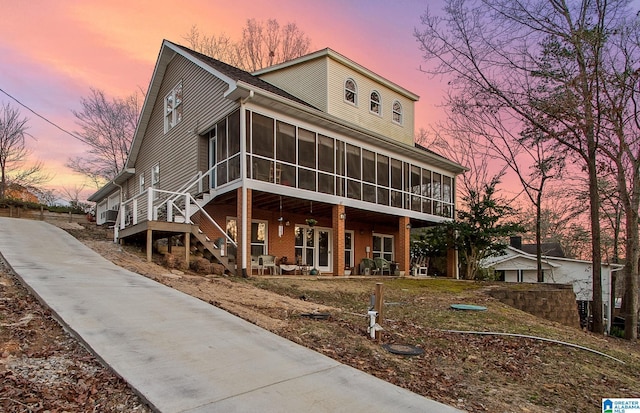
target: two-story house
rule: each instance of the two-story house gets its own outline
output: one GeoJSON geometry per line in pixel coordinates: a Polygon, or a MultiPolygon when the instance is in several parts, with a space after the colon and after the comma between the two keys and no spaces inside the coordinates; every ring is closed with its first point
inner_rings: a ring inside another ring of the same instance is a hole
{"type": "MultiPolygon", "coordinates": [[[[456,175],[465,168],[414,143],[414,106],[418,96],[328,48],[251,74],[166,40],[162,45],[124,171],[88,199],[97,203],[97,224],[115,220],[116,238],[146,237],[148,258],[154,239],[181,234],[188,251],[195,243],[206,248],[233,273],[249,274],[257,256],[268,254],[323,273],[341,275],[350,267],[357,271],[361,259],[381,257],[396,263],[398,270],[409,271],[410,228],[431,225],[454,217],[456,175]]],[[[455,274],[455,254],[450,254],[449,275],[455,274]]]]}

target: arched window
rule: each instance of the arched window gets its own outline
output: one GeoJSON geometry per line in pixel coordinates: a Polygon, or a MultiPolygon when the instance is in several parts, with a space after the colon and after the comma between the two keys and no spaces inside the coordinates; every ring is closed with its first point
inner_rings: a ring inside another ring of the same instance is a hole
{"type": "Polygon", "coordinates": [[[381,113],[381,101],[379,93],[375,91],[372,91],[370,97],[370,111],[375,114],[380,115],[381,113]]]}
{"type": "Polygon", "coordinates": [[[403,117],[402,106],[399,101],[394,101],[393,106],[393,112],[392,116],[393,122],[400,124],[402,124],[403,120],[403,117]]]}
{"type": "Polygon", "coordinates": [[[350,78],[345,81],[345,92],[344,97],[345,101],[346,101],[355,105],[357,105],[357,86],[354,80],[350,78]]]}

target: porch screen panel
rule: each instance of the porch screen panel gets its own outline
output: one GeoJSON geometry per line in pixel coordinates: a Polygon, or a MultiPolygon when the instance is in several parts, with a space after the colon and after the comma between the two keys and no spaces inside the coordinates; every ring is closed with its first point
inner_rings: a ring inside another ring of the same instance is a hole
{"type": "Polygon", "coordinates": [[[346,144],[346,156],[347,176],[354,179],[347,179],[347,197],[354,199],[361,199],[361,182],[359,181],[361,178],[361,157],[360,148],[354,145],[346,144]]]}
{"type": "Polygon", "coordinates": [[[240,178],[240,156],[241,155],[237,154],[228,160],[228,182],[230,182],[240,178]]]}
{"type": "Polygon", "coordinates": [[[295,127],[292,125],[278,121],[276,127],[276,158],[277,160],[294,164],[296,163],[296,144],[295,127]]]}
{"type": "Polygon", "coordinates": [[[377,155],[376,176],[377,185],[387,187],[389,186],[389,157],[381,155],[377,155]]]}
{"type": "Polygon", "coordinates": [[[228,118],[228,155],[232,156],[240,152],[240,115],[239,110],[231,114],[228,118]]]}
{"type": "Polygon", "coordinates": [[[336,195],[341,196],[345,196],[345,179],[341,177],[345,176],[346,169],[345,164],[345,143],[342,141],[336,141],[336,173],[338,176],[336,182],[336,195]]]}
{"type": "Polygon", "coordinates": [[[451,177],[443,176],[442,179],[442,187],[443,207],[442,216],[447,217],[453,217],[452,196],[452,181],[451,177]]]}
{"type": "Polygon", "coordinates": [[[296,185],[296,170],[295,166],[282,163],[278,162],[276,165],[276,183],[286,186],[295,187],[296,185]]]}
{"type": "Polygon", "coordinates": [[[388,188],[378,187],[377,190],[377,203],[381,205],[389,205],[390,198],[389,197],[390,193],[388,188]]]}
{"type": "Polygon", "coordinates": [[[371,151],[363,149],[362,152],[362,179],[366,182],[376,184],[376,170],[375,153],[371,151]]]}
{"type": "Polygon", "coordinates": [[[252,152],[254,155],[258,155],[270,158],[274,158],[274,119],[256,113],[252,113],[252,152]]]}
{"type": "Polygon", "coordinates": [[[421,212],[421,183],[421,171],[419,167],[412,165],[410,169],[411,189],[412,196],[411,197],[411,210],[421,212]]]}
{"type": "Polygon", "coordinates": [[[348,198],[357,199],[357,200],[361,199],[361,182],[356,180],[348,179],[347,182],[347,196],[348,198]]]}
{"type": "Polygon", "coordinates": [[[375,184],[376,180],[376,168],[375,153],[371,151],[363,149],[362,152],[362,177],[364,182],[362,186],[362,200],[374,203],[376,202],[376,187],[367,183],[375,184]]]}
{"type": "Polygon", "coordinates": [[[434,209],[433,213],[436,215],[441,215],[442,211],[442,204],[441,201],[442,197],[441,193],[442,189],[441,181],[442,183],[442,178],[441,174],[433,172],[432,175],[432,197],[434,200],[434,209]]]}
{"type": "Polygon", "coordinates": [[[325,172],[332,173],[335,171],[334,165],[334,139],[323,135],[318,135],[318,169],[325,172]]]}
{"type": "Polygon", "coordinates": [[[402,190],[402,161],[395,159],[391,159],[391,186],[393,189],[402,190]]]}
{"type": "Polygon", "coordinates": [[[367,202],[376,203],[376,186],[364,183],[362,185],[362,200],[367,202]]]}
{"type": "Polygon", "coordinates": [[[273,182],[274,172],[274,162],[270,160],[254,157],[253,159],[252,178],[258,180],[268,182],[273,182]]]}
{"type": "Polygon", "coordinates": [[[432,214],[431,186],[431,171],[423,168],[422,173],[422,193],[423,197],[422,206],[422,212],[432,214]]]}
{"type": "Polygon", "coordinates": [[[217,186],[220,186],[228,182],[227,177],[227,161],[219,163],[216,169],[216,180],[217,186]]]}
{"type": "Polygon", "coordinates": [[[301,128],[298,128],[298,164],[302,166],[314,169],[316,168],[316,137],[315,133],[301,128]]]}
{"type": "Polygon", "coordinates": [[[346,147],[347,173],[347,177],[355,179],[361,179],[361,159],[360,148],[353,145],[347,144],[346,147]]]}
{"type": "Polygon", "coordinates": [[[228,145],[227,144],[227,123],[225,119],[220,122],[219,121],[216,128],[217,130],[217,137],[216,141],[217,143],[216,154],[216,158],[217,163],[222,162],[228,158],[227,149],[228,145]]]}
{"type": "Polygon", "coordinates": [[[391,191],[391,206],[401,208],[403,207],[402,183],[402,161],[391,158],[391,186],[394,190],[391,191]]]}
{"type": "Polygon", "coordinates": [[[335,194],[334,185],[334,175],[331,175],[323,173],[318,173],[318,192],[329,194],[335,194]]]}
{"type": "Polygon", "coordinates": [[[298,168],[298,188],[314,191],[316,190],[316,172],[313,170],[302,168],[298,168]]]}

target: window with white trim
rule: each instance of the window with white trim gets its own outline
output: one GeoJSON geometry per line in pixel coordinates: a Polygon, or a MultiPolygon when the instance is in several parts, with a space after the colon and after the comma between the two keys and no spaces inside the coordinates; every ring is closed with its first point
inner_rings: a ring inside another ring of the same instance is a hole
{"type": "Polygon", "coordinates": [[[401,125],[403,122],[403,113],[402,106],[399,101],[394,101],[393,103],[392,112],[393,110],[392,116],[393,122],[401,125]]]}
{"type": "Polygon", "coordinates": [[[372,254],[373,258],[381,257],[389,261],[393,261],[394,253],[394,239],[392,235],[380,234],[373,234],[373,243],[372,254]]]}
{"type": "Polygon", "coordinates": [[[345,261],[345,267],[354,267],[354,231],[347,230],[345,233],[344,257],[345,261]]]}
{"type": "MultiPolygon", "coordinates": [[[[151,169],[151,188],[155,189],[159,189],[159,177],[160,179],[159,172],[159,164],[155,164],[151,169]]],[[[157,200],[158,194],[159,193],[155,192],[154,191],[153,198],[157,200]]]]}
{"type": "Polygon", "coordinates": [[[267,242],[268,238],[267,236],[268,232],[268,222],[259,220],[252,220],[251,227],[251,256],[258,256],[267,254],[268,250],[267,242]]]}
{"type": "Polygon", "coordinates": [[[169,131],[181,121],[183,112],[183,91],[182,80],[180,80],[176,86],[167,94],[164,100],[165,115],[164,120],[164,129],[165,133],[169,131]]]}
{"type": "Polygon", "coordinates": [[[381,100],[380,95],[377,91],[372,91],[370,97],[370,112],[379,115],[381,115],[381,100]]]}
{"type": "Polygon", "coordinates": [[[345,81],[344,92],[344,97],[345,101],[355,105],[357,105],[357,87],[356,82],[352,79],[350,78],[345,81]]]}
{"type": "Polygon", "coordinates": [[[139,177],[139,194],[143,193],[145,189],[145,179],[144,172],[142,172],[139,177]]]}

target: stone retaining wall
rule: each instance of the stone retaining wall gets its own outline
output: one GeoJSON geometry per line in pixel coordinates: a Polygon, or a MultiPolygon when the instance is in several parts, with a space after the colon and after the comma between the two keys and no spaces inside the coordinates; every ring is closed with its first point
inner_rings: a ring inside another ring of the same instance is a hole
{"type": "Polygon", "coordinates": [[[487,294],[508,305],[542,318],[560,323],[564,325],[576,328],[580,328],[580,323],[575,294],[571,285],[547,284],[517,284],[517,288],[506,288],[498,287],[488,290],[487,294]]]}

